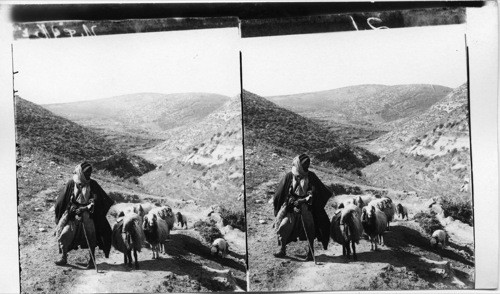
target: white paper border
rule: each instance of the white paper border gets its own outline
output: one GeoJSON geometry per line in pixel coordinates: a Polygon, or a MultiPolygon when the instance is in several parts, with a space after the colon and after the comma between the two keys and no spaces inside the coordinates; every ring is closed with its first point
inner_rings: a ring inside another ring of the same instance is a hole
{"type": "MultiPolygon", "coordinates": [[[[469,48],[471,115],[471,124],[474,196],[476,289],[498,289],[499,267],[498,247],[499,243],[499,193],[498,189],[499,173],[498,158],[499,150],[498,145],[499,127],[497,115],[499,111],[498,102],[498,6],[496,1],[490,1],[483,8],[467,8],[467,40],[469,48]]],[[[0,96],[2,100],[0,111],[0,170],[1,212],[0,231],[2,235],[0,245],[2,260],[0,264],[0,293],[19,293],[19,270],[17,224],[17,212],[15,152],[14,109],[12,95],[12,82],[10,45],[12,40],[12,27],[9,21],[8,6],[0,5],[0,96]]],[[[458,291],[407,291],[405,293],[455,293],[458,291]]],[[[498,292],[494,291],[477,290],[473,292],[498,292]]],[[[351,293],[368,293],[366,292],[347,292],[351,293]]],[[[398,293],[403,291],[395,291],[391,293],[398,293]]]]}

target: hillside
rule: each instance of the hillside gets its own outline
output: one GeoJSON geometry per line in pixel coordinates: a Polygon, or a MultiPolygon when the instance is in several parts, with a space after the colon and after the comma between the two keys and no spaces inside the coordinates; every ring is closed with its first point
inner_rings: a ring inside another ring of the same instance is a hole
{"type": "MultiPolygon", "coordinates": [[[[104,125],[104,120],[94,113],[79,113],[91,127],[82,126],[56,115],[38,105],[19,99],[16,106],[20,152],[17,175],[19,195],[19,237],[21,293],[64,293],[68,292],[89,293],[124,292],[191,292],[230,291],[246,289],[245,242],[242,189],[243,179],[241,116],[241,104],[237,98],[228,99],[212,111],[203,108],[218,102],[210,101],[192,105],[191,109],[163,109],[152,111],[179,111],[183,113],[176,123],[183,124],[175,128],[162,130],[160,134],[167,134],[166,140],[159,137],[144,124],[137,125],[144,134],[134,133],[135,120],[124,120],[117,124],[104,125]],[[83,269],[82,264],[87,261],[88,250],[76,250],[69,253],[67,266],[55,266],[54,261],[60,257],[54,236],[54,203],[59,191],[71,177],[76,162],[84,159],[91,161],[95,171],[92,175],[115,202],[108,213],[107,218],[111,226],[116,222],[119,212],[140,204],[147,209],[162,205],[169,205],[175,213],[180,212],[187,217],[188,226],[184,229],[175,224],[164,253],[157,259],[152,259],[149,242],[138,254],[139,269],[132,269],[123,264],[123,254],[112,248],[108,260],[101,251],[96,251],[96,263],[99,272],[83,269]],[[211,238],[222,235],[229,244],[230,252],[225,258],[211,255],[211,238]],[[83,138],[98,146],[84,145],[83,138]],[[92,124],[102,124],[103,129],[92,128],[92,124]],[[203,222],[207,227],[195,225],[203,222]]],[[[151,107],[148,99],[134,102],[137,109],[151,107]]]]}
{"type": "Polygon", "coordinates": [[[59,115],[85,126],[103,129],[112,129],[116,132],[146,136],[150,135],[161,136],[163,131],[199,121],[223,105],[229,98],[221,95],[205,93],[185,93],[173,94],[139,93],[102,99],[68,103],[43,105],[48,109],[59,115]]]}
{"type": "Polygon", "coordinates": [[[326,128],[315,122],[291,111],[278,106],[272,102],[251,92],[243,91],[243,115],[245,138],[245,148],[251,148],[264,143],[272,147],[279,153],[296,154],[306,152],[319,161],[324,162],[328,162],[339,168],[348,169],[363,167],[377,160],[377,156],[369,152],[365,149],[339,142],[338,138],[326,128]]]}
{"type": "Polygon", "coordinates": [[[313,119],[354,124],[358,126],[370,126],[374,125],[381,126],[385,123],[420,114],[426,110],[449,93],[451,89],[443,86],[414,84],[412,85],[397,85],[393,86],[377,85],[364,85],[350,86],[331,90],[316,92],[270,97],[268,99],[303,116],[313,119]]]}
{"type": "Polygon", "coordinates": [[[120,152],[119,148],[92,130],[54,114],[41,106],[16,96],[16,134],[20,155],[29,157],[35,155],[50,159],[55,161],[75,164],[84,160],[91,162],[97,170],[107,171],[113,175],[125,178],[142,175],[156,167],[142,158],[125,152],[120,152]]]}
{"type": "Polygon", "coordinates": [[[239,96],[232,98],[219,108],[203,119],[195,123],[185,125],[165,132],[169,139],[153,148],[137,153],[145,158],[162,165],[158,170],[141,178],[151,192],[166,190],[180,197],[195,200],[207,205],[223,202],[232,209],[243,211],[243,159],[241,113],[241,104],[239,96]],[[178,185],[179,182],[191,183],[188,185],[178,185]]]}
{"type": "Polygon", "coordinates": [[[54,157],[54,160],[69,160],[73,162],[84,160],[100,159],[104,157],[111,156],[114,152],[114,146],[94,132],[84,127],[65,118],[55,115],[48,110],[36,104],[16,96],[15,103],[16,137],[19,145],[21,156],[28,155],[38,151],[54,157]]]}
{"type": "Polygon", "coordinates": [[[397,128],[364,146],[370,150],[379,154],[384,154],[382,160],[364,170],[373,183],[383,186],[399,186],[409,190],[419,191],[427,197],[449,196],[455,198],[471,199],[468,184],[470,180],[471,165],[470,161],[469,120],[467,89],[467,85],[465,84],[456,89],[421,115],[404,119],[399,122],[397,128]]]}
{"type": "MultiPolygon", "coordinates": [[[[420,114],[416,114],[393,121],[394,132],[377,134],[382,137],[361,146],[382,157],[378,161],[354,172],[322,164],[317,157],[312,160],[311,169],[334,193],[324,208],[330,218],[335,214],[339,203],[356,195],[388,196],[396,203],[401,204],[409,210],[409,219],[394,218],[389,227],[383,234],[384,244],[372,251],[368,238],[363,237],[356,246],[358,260],[348,259],[343,254],[342,246],[332,240],[326,250],[316,241],[314,246],[316,262],[304,262],[306,242],[293,242],[287,246],[286,258],[275,258],[272,254],[279,249],[276,237],[272,200],[281,176],[290,170],[293,156],[300,150],[340,141],[344,138],[331,131],[333,126],[348,135],[356,124],[352,122],[330,120],[328,125],[298,115],[252,93],[244,92],[245,177],[250,291],[322,291],[455,289],[474,288],[474,242],[472,226],[441,214],[437,220],[449,234],[448,245],[443,251],[437,251],[430,246],[430,236],[417,216],[423,214],[442,213],[446,206],[429,206],[429,198],[443,195],[462,190],[454,199],[464,196],[461,203],[471,204],[470,195],[466,186],[455,185],[457,180],[464,180],[469,171],[457,162],[468,160],[466,150],[459,148],[467,136],[467,116],[463,102],[465,95],[461,87],[420,114]],[[415,131],[416,137],[410,137],[406,146],[396,144],[403,132],[410,133],[412,124],[430,126],[415,131]],[[433,148],[435,157],[427,153],[437,136],[444,135],[458,139],[449,141],[440,138],[433,148]],[[423,180],[417,179],[424,176],[422,169],[427,165],[429,169],[423,180]],[[429,117],[438,114],[435,121],[429,117]],[[333,272],[336,278],[330,279],[333,272]],[[432,180],[433,172],[437,177],[432,180]],[[424,155],[428,157],[426,164],[424,155]]],[[[376,131],[388,122],[366,126],[376,131]]],[[[375,135],[360,131],[360,135],[375,135]]]]}

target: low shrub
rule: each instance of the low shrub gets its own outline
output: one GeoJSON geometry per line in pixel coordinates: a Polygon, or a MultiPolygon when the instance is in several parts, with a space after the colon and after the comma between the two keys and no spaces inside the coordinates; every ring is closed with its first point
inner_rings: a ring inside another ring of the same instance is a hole
{"type": "Polygon", "coordinates": [[[432,235],[434,231],[439,229],[443,229],[443,227],[437,218],[435,212],[431,211],[430,213],[425,212],[421,212],[417,213],[414,217],[415,220],[422,228],[428,235],[432,235]]]}
{"type": "Polygon", "coordinates": [[[222,219],[223,223],[224,226],[229,225],[230,225],[234,228],[236,228],[244,232],[246,231],[246,227],[245,216],[244,212],[240,211],[232,211],[221,206],[220,211],[220,215],[222,219]]]}
{"type": "Polygon", "coordinates": [[[471,201],[464,200],[457,198],[458,199],[443,198],[441,202],[441,206],[444,211],[445,217],[451,216],[455,219],[467,224],[471,226],[473,225],[473,211],[471,201]]]}
{"type": "Polygon", "coordinates": [[[219,229],[217,227],[215,221],[211,220],[208,222],[200,220],[196,222],[195,221],[194,226],[195,230],[199,232],[202,237],[209,243],[211,244],[214,240],[218,238],[222,238],[223,236],[219,229]]]}

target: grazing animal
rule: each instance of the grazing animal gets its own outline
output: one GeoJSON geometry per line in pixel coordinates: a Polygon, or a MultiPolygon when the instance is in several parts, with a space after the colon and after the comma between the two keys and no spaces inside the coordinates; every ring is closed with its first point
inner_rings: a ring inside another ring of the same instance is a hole
{"type": "Polygon", "coordinates": [[[439,246],[439,244],[441,245],[440,247],[439,254],[442,260],[442,253],[444,249],[446,246],[446,241],[448,237],[447,233],[443,230],[437,230],[435,231],[434,231],[431,237],[430,242],[431,246],[435,249],[438,250],[439,246]]]}
{"type": "Polygon", "coordinates": [[[139,265],[137,256],[137,252],[140,252],[145,238],[141,223],[141,216],[135,213],[129,213],[125,215],[121,212],[117,223],[113,226],[112,233],[112,244],[114,248],[124,254],[124,264],[132,265],[132,251],[134,252],[135,264],[135,268],[138,269],[139,265]]]}
{"type": "Polygon", "coordinates": [[[434,231],[430,240],[431,245],[433,248],[437,248],[439,244],[441,245],[441,249],[444,249],[446,246],[447,233],[443,230],[437,230],[435,231],[434,231]]]}
{"type": "Polygon", "coordinates": [[[185,225],[187,230],[188,227],[187,222],[187,219],[185,215],[181,214],[181,212],[177,212],[176,215],[177,222],[180,226],[182,229],[185,225]]]}
{"type": "Polygon", "coordinates": [[[355,197],[345,200],[338,205],[338,209],[341,209],[347,206],[348,205],[353,204],[361,209],[365,206],[366,206],[366,203],[365,203],[360,195],[355,196],[355,197]]]}
{"type": "Polygon", "coordinates": [[[371,244],[371,250],[378,250],[377,249],[377,242],[381,245],[383,244],[383,234],[387,226],[387,218],[385,214],[381,211],[374,205],[368,205],[362,209],[362,225],[365,233],[369,236],[371,244]],[[375,249],[374,248],[373,244],[375,244],[375,249]]]}
{"type": "Polygon", "coordinates": [[[135,213],[143,217],[154,207],[151,203],[143,203],[139,204],[136,204],[132,206],[127,207],[124,211],[125,214],[132,213],[130,212],[135,213]]]}
{"type": "Polygon", "coordinates": [[[153,253],[153,259],[159,258],[159,251],[163,249],[164,253],[164,244],[169,237],[170,233],[169,227],[167,223],[154,212],[152,209],[144,218],[143,224],[143,228],[146,240],[151,245],[153,253]]]}
{"type": "Polygon", "coordinates": [[[352,203],[340,210],[339,209],[332,218],[331,222],[330,233],[332,240],[343,246],[343,255],[350,259],[351,251],[349,245],[352,247],[353,259],[357,261],[356,249],[355,244],[359,244],[363,229],[361,221],[361,209],[352,203]]]}
{"type": "Polygon", "coordinates": [[[175,218],[174,214],[172,210],[169,206],[162,206],[160,207],[156,207],[151,210],[152,211],[165,221],[168,224],[169,230],[172,230],[175,222],[175,218]]]}
{"type": "MultiPolygon", "coordinates": [[[[169,206],[163,206],[159,207],[154,207],[151,211],[155,214],[160,218],[165,221],[168,227],[169,233],[167,238],[170,238],[170,232],[173,228],[175,222],[175,218],[174,214],[172,210],[169,206]]],[[[167,245],[163,241],[160,245],[160,252],[162,253],[166,253],[165,246],[167,245]]]]}
{"type": "Polygon", "coordinates": [[[386,215],[387,225],[387,230],[389,230],[390,223],[394,218],[395,213],[396,211],[396,207],[390,198],[386,197],[382,197],[382,198],[374,200],[369,203],[375,206],[386,215]]]}
{"type": "Polygon", "coordinates": [[[215,240],[214,241],[211,248],[211,254],[217,256],[220,252],[221,257],[224,258],[228,253],[229,249],[229,245],[226,240],[223,239],[223,238],[219,238],[215,240]]]}
{"type": "Polygon", "coordinates": [[[402,220],[403,218],[404,220],[405,216],[408,221],[408,211],[406,207],[404,207],[400,202],[396,207],[396,208],[397,213],[402,220]]]}

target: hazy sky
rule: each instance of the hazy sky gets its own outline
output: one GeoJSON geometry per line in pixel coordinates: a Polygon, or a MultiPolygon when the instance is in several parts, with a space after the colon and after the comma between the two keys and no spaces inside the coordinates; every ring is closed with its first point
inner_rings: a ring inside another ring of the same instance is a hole
{"type": "Polygon", "coordinates": [[[142,92],[166,93],[191,92],[208,92],[231,96],[237,95],[240,91],[240,79],[238,46],[239,36],[237,28],[228,28],[154,33],[150,33],[55,39],[22,40],[14,43],[15,70],[19,71],[14,82],[20,96],[33,102],[40,104],[65,102],[103,98],[119,95],[142,92]]]}
{"type": "Polygon", "coordinates": [[[333,89],[350,85],[367,84],[383,84],[387,85],[421,83],[456,87],[466,82],[465,25],[440,26],[394,29],[371,31],[359,31],[271,37],[249,38],[242,40],[243,62],[243,86],[246,90],[265,96],[300,93],[333,89]]]}

